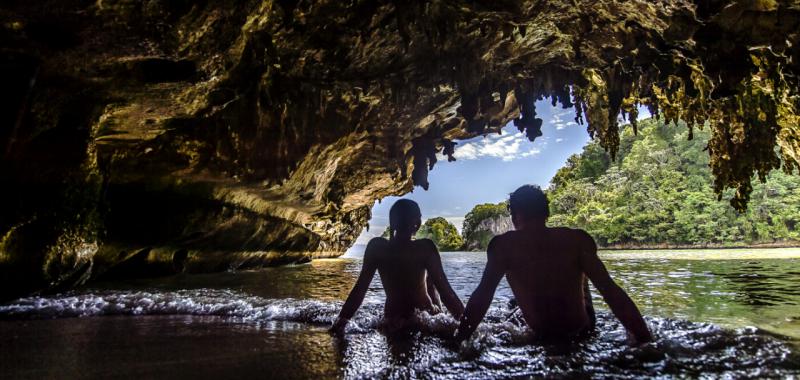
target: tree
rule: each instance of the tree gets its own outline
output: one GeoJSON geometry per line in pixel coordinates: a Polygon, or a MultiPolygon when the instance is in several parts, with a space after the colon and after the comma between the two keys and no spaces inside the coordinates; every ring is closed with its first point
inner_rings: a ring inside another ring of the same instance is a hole
{"type": "Polygon", "coordinates": [[[432,240],[436,245],[440,251],[455,251],[460,249],[463,244],[462,238],[453,224],[452,224],[443,217],[437,217],[426,220],[416,235],[417,239],[427,238],[432,240]]]}
{"type": "MultiPolygon", "coordinates": [[[[628,128],[621,132],[620,149],[614,162],[594,142],[587,145],[581,154],[570,157],[565,165],[555,175],[547,192],[550,200],[551,212],[550,224],[583,228],[593,235],[600,245],[736,245],[787,241],[792,242],[800,239],[800,232],[796,228],[800,215],[800,178],[781,172],[773,172],[766,178],[766,182],[754,184],[749,207],[745,213],[738,213],[726,202],[719,200],[709,184],[712,180],[708,156],[704,151],[711,135],[708,130],[695,130],[692,141],[683,125],[671,126],[654,119],[640,121],[638,136],[628,128]]],[[[732,191],[723,193],[723,199],[733,197],[732,191]]]]}

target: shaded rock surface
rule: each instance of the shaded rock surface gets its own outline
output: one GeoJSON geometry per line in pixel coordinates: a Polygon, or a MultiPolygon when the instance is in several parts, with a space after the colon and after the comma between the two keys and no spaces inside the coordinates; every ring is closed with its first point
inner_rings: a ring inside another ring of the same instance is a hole
{"type": "Polygon", "coordinates": [[[513,229],[513,225],[508,207],[507,201],[494,204],[491,203],[479,204],[473,207],[465,216],[462,229],[463,241],[463,249],[469,251],[486,251],[489,241],[495,236],[504,233],[513,229]]]}
{"type": "Polygon", "coordinates": [[[587,120],[588,132],[613,154],[618,144],[617,114],[635,116],[636,106],[643,103],[669,120],[684,119],[692,126],[708,122],[713,131],[709,149],[717,192],[731,186],[737,190],[733,206],[745,207],[752,177],[780,167],[795,169],[799,155],[797,80],[800,7],[793,1],[604,1],[315,1],[96,1],[74,0],[28,2],[11,0],[0,5],[0,66],[5,98],[0,107],[0,165],[3,211],[0,221],[0,297],[71,286],[113,270],[128,273],[165,270],[214,271],[296,262],[342,254],[367,223],[374,200],[410,191],[415,184],[427,189],[427,173],[436,162],[436,152],[453,153],[453,140],[495,131],[511,120],[533,140],[542,133],[533,102],[546,95],[566,107],[575,105],[577,121],[587,120]]]}
{"type": "Polygon", "coordinates": [[[505,233],[514,229],[514,227],[510,216],[494,216],[481,221],[471,233],[468,240],[465,239],[464,244],[464,249],[470,251],[486,251],[489,241],[495,236],[505,233]]]}

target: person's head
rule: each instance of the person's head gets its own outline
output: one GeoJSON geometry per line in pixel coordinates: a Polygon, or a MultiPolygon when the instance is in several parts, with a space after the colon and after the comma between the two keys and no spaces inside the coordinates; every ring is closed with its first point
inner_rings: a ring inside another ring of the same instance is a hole
{"type": "Polygon", "coordinates": [[[510,194],[508,206],[515,227],[520,228],[524,225],[529,224],[543,224],[549,216],[549,210],[548,201],[546,196],[539,186],[533,185],[523,185],[510,194]]]}
{"type": "Polygon", "coordinates": [[[390,209],[390,216],[389,214],[391,237],[393,238],[410,239],[417,231],[421,225],[421,212],[417,203],[411,200],[405,199],[400,199],[394,203],[390,209]]]}

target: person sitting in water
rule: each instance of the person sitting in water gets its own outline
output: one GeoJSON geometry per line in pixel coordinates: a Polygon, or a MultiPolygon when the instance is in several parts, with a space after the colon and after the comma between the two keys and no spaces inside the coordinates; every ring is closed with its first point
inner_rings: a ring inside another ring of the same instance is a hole
{"type": "Polygon", "coordinates": [[[590,235],[582,230],[566,228],[552,228],[545,226],[549,212],[547,197],[538,186],[524,185],[510,195],[509,208],[515,230],[495,237],[490,241],[487,251],[487,262],[480,284],[469,299],[459,327],[456,333],[456,339],[461,342],[472,334],[487,311],[499,281],[505,275],[521,311],[524,320],[537,340],[556,341],[582,336],[591,329],[591,309],[586,308],[584,275],[588,277],[603,297],[616,317],[622,322],[634,344],[641,344],[652,340],[652,336],[637,307],[629,297],[611,278],[604,265],[598,257],[596,244],[590,235]]]}
{"type": "Polygon", "coordinates": [[[366,248],[361,271],[354,287],[347,298],[337,319],[331,328],[331,332],[340,333],[361,304],[377,269],[386,295],[383,326],[387,332],[392,332],[413,326],[415,310],[419,310],[437,314],[439,298],[434,290],[438,289],[445,306],[457,320],[464,311],[464,306],[451,287],[443,271],[440,255],[434,243],[429,239],[411,240],[421,225],[421,212],[416,202],[401,198],[390,208],[390,238],[377,237],[370,240],[366,248]]]}

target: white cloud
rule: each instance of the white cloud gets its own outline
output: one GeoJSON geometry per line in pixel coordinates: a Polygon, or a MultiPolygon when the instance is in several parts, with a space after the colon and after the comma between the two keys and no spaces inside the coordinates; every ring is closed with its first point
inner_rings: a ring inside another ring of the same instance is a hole
{"type": "Polygon", "coordinates": [[[456,148],[454,153],[454,157],[458,159],[466,160],[470,160],[477,159],[479,156],[478,148],[472,143],[468,143],[456,148]]]}
{"type": "Polygon", "coordinates": [[[472,160],[487,157],[498,158],[506,162],[521,158],[538,154],[539,150],[532,147],[532,145],[522,133],[508,133],[504,135],[493,135],[478,141],[468,142],[456,147],[454,155],[457,159],[464,160],[472,160]]]}
{"type": "Polygon", "coordinates": [[[568,109],[563,111],[552,114],[551,118],[548,122],[549,124],[554,125],[557,130],[561,130],[567,127],[577,125],[575,122],[570,120],[574,111],[568,109]]]}
{"type": "Polygon", "coordinates": [[[533,148],[535,149],[530,149],[530,150],[522,154],[520,157],[528,157],[535,156],[541,153],[542,152],[538,149],[533,148]]]}
{"type": "Polygon", "coordinates": [[[564,141],[564,139],[562,138],[558,138],[554,141],[556,141],[556,143],[560,143],[564,141]]]}

